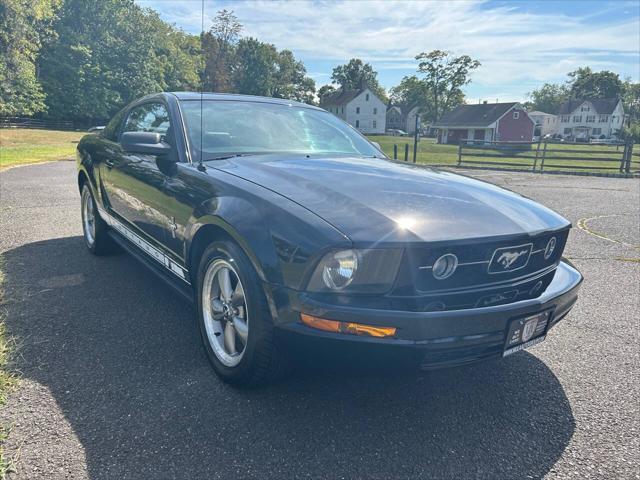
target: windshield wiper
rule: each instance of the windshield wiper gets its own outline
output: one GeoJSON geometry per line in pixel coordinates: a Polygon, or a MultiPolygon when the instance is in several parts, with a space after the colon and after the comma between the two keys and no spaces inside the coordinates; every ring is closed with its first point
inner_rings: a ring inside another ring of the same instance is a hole
{"type": "Polygon", "coordinates": [[[237,157],[241,157],[254,155],[255,154],[241,153],[236,153],[232,154],[229,154],[216,157],[213,157],[205,159],[204,161],[222,160],[237,157]]]}

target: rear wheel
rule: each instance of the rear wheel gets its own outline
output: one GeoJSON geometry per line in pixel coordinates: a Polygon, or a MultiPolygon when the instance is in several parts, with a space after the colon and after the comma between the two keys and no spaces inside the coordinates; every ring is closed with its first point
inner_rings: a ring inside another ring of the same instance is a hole
{"type": "Polygon", "coordinates": [[[288,372],[287,354],[276,337],[269,309],[257,275],[250,261],[241,249],[231,242],[224,241],[212,244],[205,251],[200,262],[198,278],[198,317],[201,336],[206,351],[215,371],[224,381],[235,384],[253,386],[267,383],[283,376],[288,372]]]}
{"type": "Polygon", "coordinates": [[[84,240],[87,247],[93,254],[100,255],[108,253],[112,250],[113,244],[111,239],[108,235],[108,226],[99,215],[91,190],[86,183],[83,186],[81,194],[81,208],[83,232],[84,240]]]}

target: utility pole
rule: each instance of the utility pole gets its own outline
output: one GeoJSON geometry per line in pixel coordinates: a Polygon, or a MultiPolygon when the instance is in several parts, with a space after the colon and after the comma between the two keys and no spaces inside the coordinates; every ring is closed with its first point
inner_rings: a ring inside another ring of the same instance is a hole
{"type": "Polygon", "coordinates": [[[415,122],[414,140],[413,159],[413,163],[416,163],[417,155],[417,146],[419,135],[420,121],[420,117],[418,113],[416,113],[415,122]]]}

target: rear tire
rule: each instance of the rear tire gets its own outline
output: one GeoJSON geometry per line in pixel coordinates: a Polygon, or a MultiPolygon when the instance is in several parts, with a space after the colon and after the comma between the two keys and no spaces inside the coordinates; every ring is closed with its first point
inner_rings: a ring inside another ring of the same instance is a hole
{"type": "Polygon", "coordinates": [[[250,387],[264,385],[286,376],[290,370],[290,364],[286,350],[277,337],[265,296],[257,274],[246,254],[235,244],[229,241],[220,241],[212,244],[205,250],[200,261],[197,280],[197,311],[200,334],[207,355],[217,375],[224,381],[231,384],[250,387]]]}
{"type": "Polygon", "coordinates": [[[82,187],[81,196],[81,209],[83,232],[84,241],[89,251],[95,255],[104,255],[113,251],[114,245],[113,240],[109,237],[108,232],[109,227],[99,215],[93,195],[89,187],[86,182],[82,187]]]}

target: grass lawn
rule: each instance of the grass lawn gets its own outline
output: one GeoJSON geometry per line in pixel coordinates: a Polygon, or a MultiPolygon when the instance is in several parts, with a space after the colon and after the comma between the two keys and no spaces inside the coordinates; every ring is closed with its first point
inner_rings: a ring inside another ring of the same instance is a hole
{"type": "MultiPolygon", "coordinates": [[[[593,169],[604,172],[618,172],[623,146],[619,150],[614,147],[586,144],[547,144],[548,151],[545,163],[544,170],[590,171],[584,167],[606,167],[606,170],[593,169]],[[597,158],[616,158],[615,162],[591,160],[597,158]],[[554,159],[548,158],[552,156],[561,158],[554,159]],[[580,157],[581,159],[569,158],[580,157]]],[[[482,154],[499,154],[499,157],[479,157],[463,156],[463,160],[478,161],[489,161],[499,163],[493,167],[520,168],[531,169],[535,158],[537,145],[534,145],[530,151],[506,154],[497,150],[485,149],[473,149],[465,148],[463,152],[482,154]],[[517,165],[507,165],[512,163],[517,165]]],[[[418,144],[417,163],[445,165],[456,165],[458,160],[458,145],[438,145],[434,138],[422,138],[418,144]]],[[[369,139],[380,144],[383,150],[389,157],[393,157],[393,145],[398,144],[398,159],[404,160],[404,152],[405,144],[409,143],[409,161],[413,161],[413,137],[375,136],[370,136],[369,139]]],[[[640,153],[640,145],[634,145],[634,152],[640,153]]],[[[472,163],[463,163],[463,166],[470,166],[472,163]]],[[[539,170],[539,161],[535,170],[539,170]]],[[[543,157],[541,151],[538,157],[543,157]]]]}
{"type": "MultiPolygon", "coordinates": [[[[417,159],[417,163],[434,164],[455,165],[457,162],[457,153],[458,147],[455,145],[445,145],[437,144],[434,138],[421,138],[418,144],[417,159]]],[[[368,137],[371,141],[379,143],[383,150],[389,157],[393,158],[393,145],[398,144],[398,159],[403,160],[405,144],[409,143],[409,161],[413,161],[413,137],[385,136],[372,136],[368,137]]]]}
{"type": "Polygon", "coordinates": [[[55,160],[74,159],[77,141],[87,132],[75,132],[33,129],[0,129],[0,169],[15,165],[55,160]]]}
{"type": "MultiPolygon", "coordinates": [[[[4,322],[5,316],[5,304],[6,300],[3,290],[4,277],[1,269],[3,260],[0,256],[0,408],[4,405],[7,395],[15,385],[17,380],[9,367],[10,344],[5,332],[5,326],[4,322]]],[[[5,438],[8,433],[8,428],[5,424],[0,424],[0,478],[5,478],[6,474],[11,470],[12,465],[9,459],[5,458],[3,450],[3,443],[5,438]]]]}

